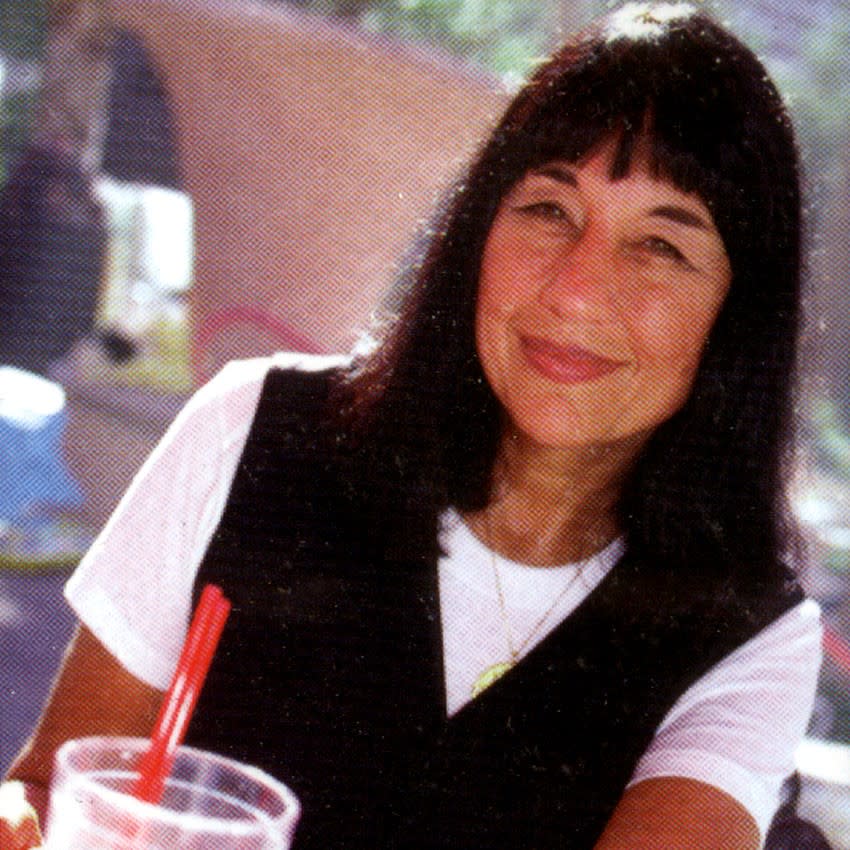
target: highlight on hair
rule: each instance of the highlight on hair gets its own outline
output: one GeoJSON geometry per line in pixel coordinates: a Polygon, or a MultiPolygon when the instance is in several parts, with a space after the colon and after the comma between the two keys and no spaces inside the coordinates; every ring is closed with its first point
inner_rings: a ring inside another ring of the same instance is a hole
{"type": "Polygon", "coordinates": [[[353,427],[375,456],[374,475],[394,475],[425,509],[479,509],[486,505],[502,420],[500,407],[484,377],[475,348],[474,327],[478,273],[486,237],[503,196],[528,170],[553,160],[577,162],[608,139],[617,142],[611,179],[627,176],[638,143],[650,152],[650,168],[681,190],[698,194],[710,209],[729,255],[733,276],[729,294],[712,331],[690,396],[680,411],[659,428],[641,456],[623,495],[620,518],[629,546],[647,551],[660,563],[730,571],[746,570],[756,582],[775,571],[788,538],[783,503],[783,457],[789,440],[800,292],[801,240],[799,169],[791,123],[781,98],[755,54],[704,12],[686,4],[649,2],[624,5],[568,41],[527,81],[419,241],[418,252],[396,284],[400,299],[378,333],[376,349],[357,360],[347,383],[353,427]]]}

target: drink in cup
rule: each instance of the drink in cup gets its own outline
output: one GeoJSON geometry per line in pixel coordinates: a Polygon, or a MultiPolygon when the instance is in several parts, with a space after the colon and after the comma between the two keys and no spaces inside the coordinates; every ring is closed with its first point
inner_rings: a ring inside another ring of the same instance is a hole
{"type": "Polygon", "coordinates": [[[238,850],[289,850],[300,812],[297,799],[287,787],[260,770],[217,755],[187,747],[179,747],[159,804],[140,801],[131,793],[139,774],[138,765],[151,743],[148,739],[98,737],[66,742],[57,752],[51,789],[45,850],[238,850]]]}

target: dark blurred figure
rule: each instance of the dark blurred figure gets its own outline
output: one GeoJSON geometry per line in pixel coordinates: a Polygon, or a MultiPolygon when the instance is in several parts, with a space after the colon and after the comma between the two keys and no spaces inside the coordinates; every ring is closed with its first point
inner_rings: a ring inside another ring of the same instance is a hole
{"type": "Polygon", "coordinates": [[[94,194],[91,179],[76,162],[57,151],[32,146],[26,149],[0,195],[0,364],[6,364],[44,374],[51,363],[64,355],[76,340],[88,333],[93,326],[106,249],[106,227],[102,209],[94,194]]]}

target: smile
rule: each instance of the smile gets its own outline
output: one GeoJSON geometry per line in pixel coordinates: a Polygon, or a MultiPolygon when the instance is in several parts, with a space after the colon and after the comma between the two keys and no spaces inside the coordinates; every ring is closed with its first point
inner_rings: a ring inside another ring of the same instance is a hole
{"type": "Polygon", "coordinates": [[[554,382],[564,384],[575,384],[596,380],[626,365],[623,361],[613,360],[578,346],[556,344],[552,342],[534,337],[522,336],[520,340],[521,349],[526,361],[535,371],[554,382]]]}

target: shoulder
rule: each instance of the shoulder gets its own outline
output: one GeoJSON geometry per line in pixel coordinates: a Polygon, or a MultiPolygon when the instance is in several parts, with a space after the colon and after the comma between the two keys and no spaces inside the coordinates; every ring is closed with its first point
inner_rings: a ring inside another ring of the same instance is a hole
{"type": "MultiPolygon", "coordinates": [[[[670,713],[663,727],[703,705],[715,702],[724,703],[740,715],[774,710],[780,702],[784,702],[783,711],[805,721],[811,706],[822,656],[822,630],[820,606],[812,599],[804,599],[777,617],[716,664],[687,691],[670,713]],[[762,699],[769,694],[772,705],[764,705],[762,699]]],[[[764,728],[768,737],[775,736],[776,728],[767,723],[764,728]]]]}
{"type": "Polygon", "coordinates": [[[794,770],[794,752],[803,735],[812,709],[820,665],[822,635],[819,606],[813,600],[805,600],[789,608],[715,665],[682,695],[659,726],[632,779],[632,784],[651,778],[679,776],[714,785],[738,801],[752,815],[763,834],[777,805],[782,780],[794,770]]]}
{"type": "Polygon", "coordinates": [[[300,378],[309,383],[320,373],[345,368],[350,360],[344,355],[319,356],[294,352],[280,352],[271,356],[230,361],[207,383],[194,394],[178,417],[184,421],[196,419],[210,423],[214,422],[224,433],[225,443],[229,432],[242,430],[246,422],[250,423],[264,389],[272,376],[276,376],[283,392],[288,383],[295,385],[300,378]]]}
{"type": "MultiPolygon", "coordinates": [[[[680,712],[695,708],[702,702],[723,702],[729,697],[728,707],[755,717],[763,711],[770,712],[783,702],[779,715],[793,716],[797,723],[805,722],[810,712],[822,656],[822,628],[820,607],[814,600],[804,599],[777,617],[720,661],[699,680],[689,692],[691,699],[683,698],[679,705],[680,712]],[[767,696],[773,705],[763,705],[767,696]]],[[[776,735],[776,725],[767,723],[765,727],[768,737],[776,735]]]]}
{"type": "Polygon", "coordinates": [[[730,659],[768,652],[774,652],[781,655],[800,653],[809,660],[819,660],[821,652],[822,629],[820,605],[814,600],[809,598],[803,598],[769,623],[751,639],[732,654],[730,659]]]}
{"type": "Polygon", "coordinates": [[[327,407],[331,388],[336,382],[334,378],[344,372],[350,361],[346,356],[320,356],[289,352],[281,352],[270,357],[230,362],[206,387],[201,390],[193,401],[197,405],[218,407],[234,424],[246,426],[255,440],[262,439],[264,435],[274,442],[286,435],[293,427],[297,430],[316,424],[316,416],[327,407]]]}
{"type": "Polygon", "coordinates": [[[82,621],[136,677],[159,688],[167,687],[185,635],[195,574],[223,514],[268,375],[276,373],[314,375],[341,362],[340,358],[320,358],[294,354],[232,361],[195,393],[141,468],[107,524],[67,585],[66,596],[82,621]]]}
{"type": "Polygon", "coordinates": [[[350,358],[344,355],[325,355],[321,356],[294,352],[279,352],[270,356],[230,361],[207,383],[196,392],[189,404],[197,406],[218,402],[242,394],[251,394],[258,395],[269,374],[273,372],[297,375],[307,375],[344,368],[349,364],[350,358]]]}

